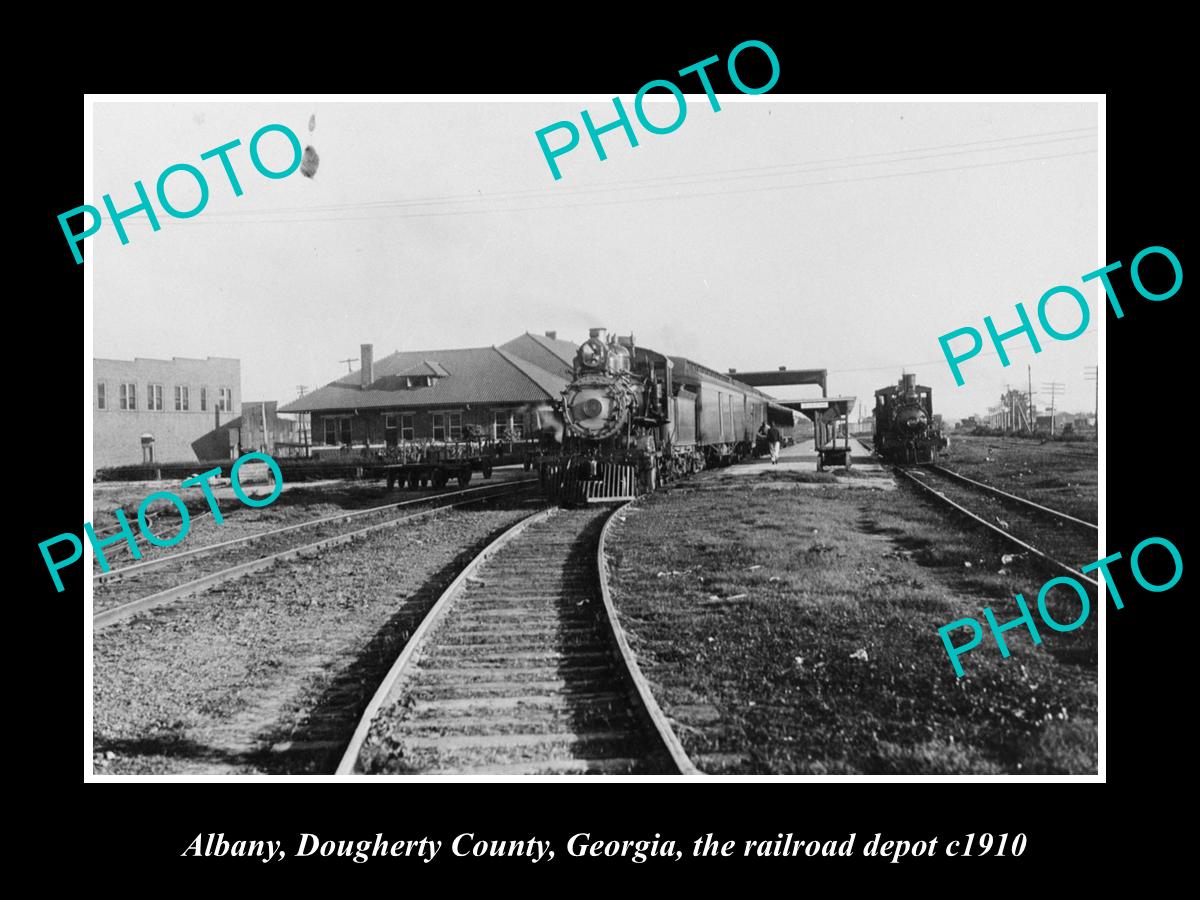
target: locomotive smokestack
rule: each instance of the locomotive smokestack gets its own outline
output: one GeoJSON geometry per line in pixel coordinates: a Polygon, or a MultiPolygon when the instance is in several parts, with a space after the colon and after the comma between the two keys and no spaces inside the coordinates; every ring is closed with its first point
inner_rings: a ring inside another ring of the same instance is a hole
{"type": "Polygon", "coordinates": [[[915,374],[902,374],[902,386],[903,390],[908,391],[915,390],[915,374]]]}
{"type": "Polygon", "coordinates": [[[589,331],[589,337],[597,339],[603,342],[606,336],[606,328],[591,328],[589,331]]]}
{"type": "Polygon", "coordinates": [[[360,345],[361,357],[361,369],[360,373],[361,381],[361,388],[365,390],[374,382],[373,371],[373,344],[366,343],[360,345]]]}
{"type": "Polygon", "coordinates": [[[544,332],[545,337],[552,340],[556,339],[556,331],[552,330],[548,330],[544,332]]]}

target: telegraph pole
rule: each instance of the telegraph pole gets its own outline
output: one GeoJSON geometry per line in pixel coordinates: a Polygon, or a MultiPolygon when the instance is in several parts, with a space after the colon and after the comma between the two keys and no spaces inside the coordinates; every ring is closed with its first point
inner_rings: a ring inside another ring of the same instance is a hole
{"type": "MultiPolygon", "coordinates": [[[[306,418],[308,414],[301,412],[299,416],[300,433],[301,441],[304,447],[305,458],[309,458],[309,451],[308,430],[306,426],[306,418]]],[[[302,398],[305,394],[307,389],[307,385],[298,385],[296,388],[298,392],[298,396],[302,398]]]]}
{"type": "Polygon", "coordinates": [[[1033,396],[1031,378],[1031,366],[1027,364],[1027,385],[1028,389],[1027,398],[1028,411],[1027,422],[1027,427],[1031,434],[1035,429],[1035,413],[1033,403],[1033,396]]]}
{"type": "Polygon", "coordinates": [[[1065,384],[1054,382],[1049,383],[1043,383],[1042,387],[1043,391],[1049,391],[1051,400],[1050,425],[1050,431],[1052,437],[1055,433],[1055,404],[1056,396],[1060,393],[1065,393],[1065,384]]]}
{"type": "Polygon", "coordinates": [[[1084,376],[1085,380],[1091,380],[1095,382],[1095,419],[1097,440],[1098,442],[1099,431],[1098,408],[1098,366],[1091,366],[1084,369],[1084,376]]]}
{"type": "Polygon", "coordinates": [[[339,360],[339,362],[343,362],[347,364],[348,368],[348,373],[352,372],[352,365],[356,358],[347,359],[339,360]]]}

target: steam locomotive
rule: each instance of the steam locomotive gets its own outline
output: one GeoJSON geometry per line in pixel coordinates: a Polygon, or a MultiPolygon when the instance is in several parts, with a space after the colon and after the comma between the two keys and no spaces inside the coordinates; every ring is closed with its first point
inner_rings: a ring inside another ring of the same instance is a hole
{"type": "Polygon", "coordinates": [[[949,440],[941,433],[941,418],[933,414],[931,388],[915,384],[915,374],[903,374],[899,383],[875,391],[874,430],[874,446],[876,453],[890,462],[903,463],[936,463],[939,451],[949,449],[949,440]]]}
{"type": "Polygon", "coordinates": [[[793,410],[775,403],[761,391],[681,357],[671,357],[636,345],[633,336],[606,336],[605,329],[594,328],[577,352],[573,364],[573,378],[554,407],[555,418],[561,422],[561,443],[536,461],[544,489],[551,497],[567,504],[628,499],[655,489],[663,483],[715,465],[727,465],[755,452],[757,432],[763,424],[774,424],[787,435],[795,425],[793,410]]]}

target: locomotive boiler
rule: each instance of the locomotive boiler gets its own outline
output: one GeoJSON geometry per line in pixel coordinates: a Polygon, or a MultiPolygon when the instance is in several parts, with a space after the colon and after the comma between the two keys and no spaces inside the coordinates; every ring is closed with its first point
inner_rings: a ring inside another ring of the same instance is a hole
{"type": "Polygon", "coordinates": [[[915,384],[915,375],[904,373],[898,383],[876,391],[874,442],[876,452],[886,460],[899,463],[936,463],[939,451],[948,449],[949,440],[941,434],[940,418],[933,415],[931,388],[915,384]]]}
{"type": "Polygon", "coordinates": [[[754,452],[756,430],[767,421],[789,434],[794,424],[794,413],[755,389],[681,357],[671,357],[636,345],[632,336],[606,336],[606,329],[594,328],[575,354],[572,378],[555,407],[556,417],[562,423],[561,442],[555,454],[542,456],[537,462],[543,485],[551,497],[569,503],[631,499],[674,478],[690,474],[712,465],[726,465],[754,452]]]}

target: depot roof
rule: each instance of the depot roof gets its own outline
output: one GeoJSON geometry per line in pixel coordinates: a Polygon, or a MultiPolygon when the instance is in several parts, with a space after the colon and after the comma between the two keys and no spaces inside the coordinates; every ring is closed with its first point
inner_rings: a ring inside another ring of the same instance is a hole
{"type": "Polygon", "coordinates": [[[373,382],[363,388],[358,369],[280,408],[281,412],[301,412],[425,406],[451,406],[528,403],[560,398],[568,379],[548,371],[504,349],[493,347],[440,350],[400,351],[375,361],[372,367],[373,382]],[[411,376],[430,376],[413,385],[409,386],[411,376]]]}

